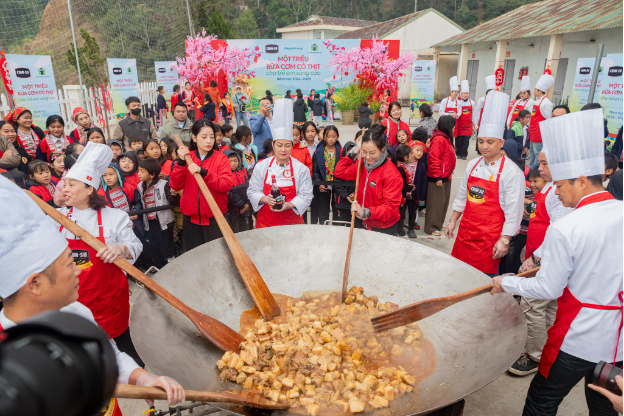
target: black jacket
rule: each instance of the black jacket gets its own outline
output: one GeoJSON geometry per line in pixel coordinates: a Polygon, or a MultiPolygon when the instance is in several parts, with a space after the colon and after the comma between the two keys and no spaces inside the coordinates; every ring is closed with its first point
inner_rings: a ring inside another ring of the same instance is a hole
{"type": "Polygon", "coordinates": [[[323,114],[323,104],[321,100],[317,98],[315,98],[312,103],[311,108],[312,111],[314,116],[322,116],[323,114]]]}
{"type": "Polygon", "coordinates": [[[215,106],[214,102],[208,102],[204,104],[200,110],[203,114],[203,118],[205,118],[209,120],[214,120],[216,119],[215,106]]]}
{"type": "Polygon", "coordinates": [[[371,116],[374,112],[367,106],[362,106],[358,107],[358,112],[359,116],[358,125],[359,128],[368,128],[372,125],[372,121],[370,118],[370,114],[371,116]]]}
{"type": "MultiPolygon", "coordinates": [[[[334,205],[336,209],[351,210],[351,202],[348,201],[347,197],[355,192],[355,186],[335,186],[334,189],[334,205]]],[[[349,151],[355,146],[354,142],[348,141],[341,149],[341,157],[346,157],[349,151]]],[[[335,180],[339,181],[343,179],[338,177],[335,177],[335,180]]],[[[313,163],[317,163],[314,160],[313,163]]]]}
{"type": "Polygon", "coordinates": [[[306,101],[302,98],[296,100],[293,104],[294,122],[297,122],[302,123],[306,121],[306,114],[308,111],[308,107],[305,102],[306,101]]]}
{"type": "Polygon", "coordinates": [[[236,155],[239,162],[237,170],[233,172],[236,179],[234,187],[228,192],[228,217],[233,221],[237,215],[241,215],[240,211],[247,203],[250,207],[243,216],[250,216],[252,213],[251,204],[247,196],[247,191],[249,184],[249,175],[246,168],[243,166],[242,159],[238,153],[233,150],[227,149],[223,152],[225,156],[236,155]]]}
{"type": "MultiPolygon", "coordinates": [[[[324,150],[326,144],[324,140],[318,143],[316,150],[313,156],[313,181],[326,181],[326,174],[327,174],[324,155],[324,150]]],[[[335,166],[337,165],[340,159],[341,155],[341,146],[339,142],[336,142],[335,147],[336,155],[335,166]]]]}

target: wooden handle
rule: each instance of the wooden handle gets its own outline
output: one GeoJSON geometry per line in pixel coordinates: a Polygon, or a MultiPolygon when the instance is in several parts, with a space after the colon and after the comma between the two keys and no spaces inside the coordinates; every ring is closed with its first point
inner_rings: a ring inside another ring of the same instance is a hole
{"type": "MultiPolygon", "coordinates": [[[[492,284],[487,284],[480,287],[458,294],[450,297],[454,303],[468,299],[485,293],[489,293],[492,289],[492,284]]],[[[522,273],[517,274],[518,277],[534,277],[539,270],[539,267],[532,269],[528,270],[522,273]]]]}

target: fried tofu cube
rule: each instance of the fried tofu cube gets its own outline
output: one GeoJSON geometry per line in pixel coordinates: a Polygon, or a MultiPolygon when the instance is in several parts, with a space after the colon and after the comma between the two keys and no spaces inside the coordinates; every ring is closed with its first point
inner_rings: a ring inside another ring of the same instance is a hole
{"type": "Polygon", "coordinates": [[[354,413],[358,413],[364,411],[365,407],[365,403],[359,400],[353,398],[349,400],[349,408],[350,412],[354,413]]]}
{"type": "Polygon", "coordinates": [[[313,416],[318,416],[318,415],[320,411],[320,406],[316,404],[308,404],[306,408],[308,415],[313,416]]]}
{"type": "Polygon", "coordinates": [[[282,383],[283,387],[290,389],[294,386],[294,380],[290,378],[287,377],[287,378],[282,379],[282,383]]]}

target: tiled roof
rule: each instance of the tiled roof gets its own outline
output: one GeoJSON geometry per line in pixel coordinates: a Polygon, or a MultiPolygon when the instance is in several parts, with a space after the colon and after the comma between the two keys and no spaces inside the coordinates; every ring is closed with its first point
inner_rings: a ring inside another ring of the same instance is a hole
{"type": "Polygon", "coordinates": [[[346,27],[365,27],[376,24],[378,22],[353,19],[322,16],[317,16],[313,15],[307,19],[291,25],[290,25],[285,28],[290,28],[310,26],[323,25],[348,26],[346,27]]]}

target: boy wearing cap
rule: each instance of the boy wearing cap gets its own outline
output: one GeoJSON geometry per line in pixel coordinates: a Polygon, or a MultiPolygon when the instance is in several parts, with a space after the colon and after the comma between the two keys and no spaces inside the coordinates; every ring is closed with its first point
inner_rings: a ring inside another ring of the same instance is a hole
{"type": "Polygon", "coordinates": [[[542,122],[540,126],[551,175],[556,187],[555,192],[565,207],[575,208],[572,212],[549,226],[544,240],[541,267],[536,276],[530,279],[510,275],[494,277],[492,293],[506,292],[529,298],[558,299],[558,308],[556,318],[543,351],[538,369],[527,394],[523,416],[543,416],[556,415],[559,404],[575,385],[585,376],[586,382],[585,394],[590,414],[617,415],[609,400],[587,387],[597,363],[603,361],[622,367],[622,314],[623,268],[621,262],[604,262],[604,253],[622,253],[623,204],[612,197],[602,186],[602,175],[604,171],[603,121],[602,109],[568,114],[542,122]]]}
{"type": "Polygon", "coordinates": [[[472,120],[475,107],[475,102],[469,99],[469,83],[466,79],[461,82],[461,88],[460,99],[458,102],[459,115],[457,119],[455,130],[455,136],[456,156],[461,159],[466,160],[468,153],[469,140],[473,132],[473,125],[472,120]]]}
{"type": "Polygon", "coordinates": [[[547,98],[546,93],[555,81],[551,74],[543,74],[539,79],[534,89],[535,101],[532,108],[532,115],[529,130],[529,138],[530,142],[529,153],[529,167],[532,168],[538,165],[538,156],[542,149],[542,138],[539,126],[540,122],[551,118],[553,110],[553,103],[547,98]]]}

